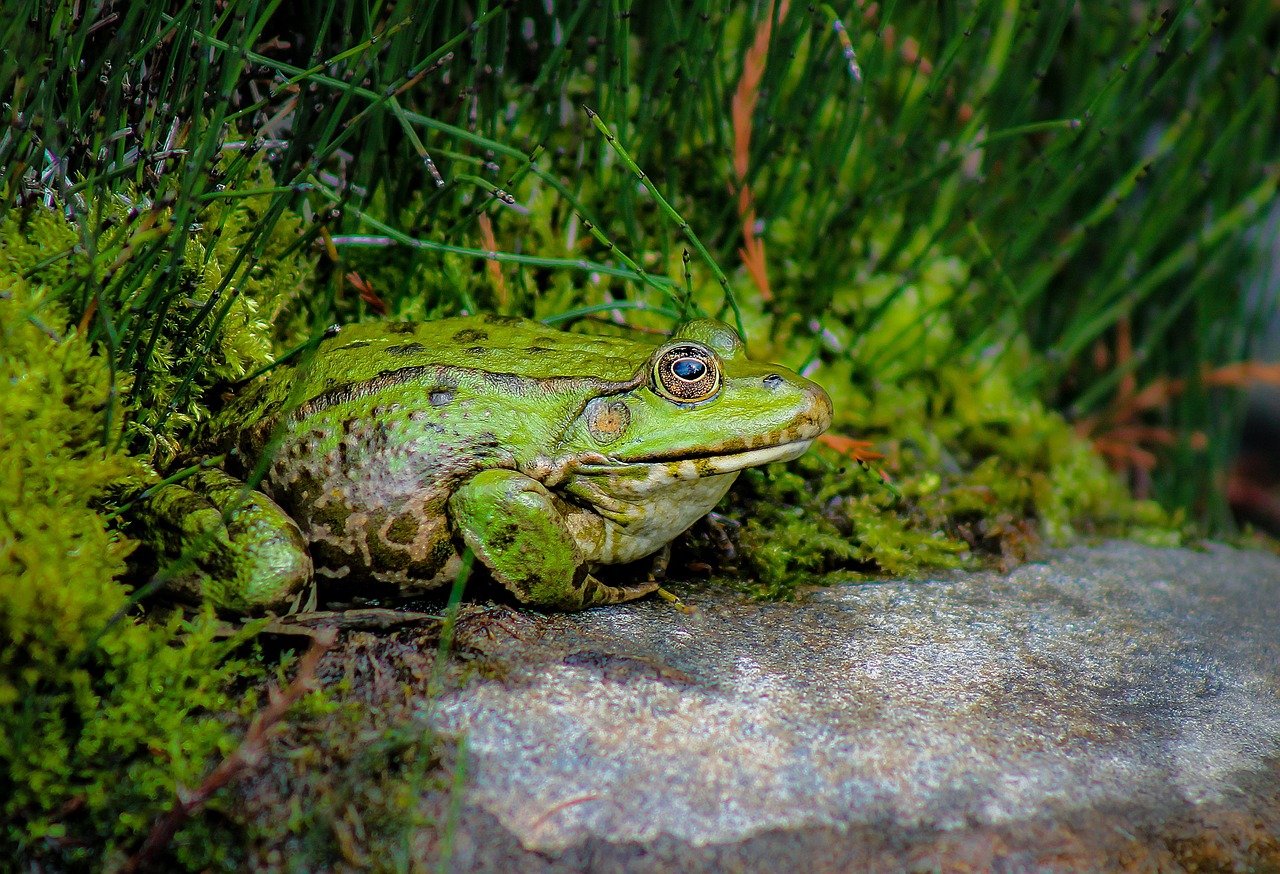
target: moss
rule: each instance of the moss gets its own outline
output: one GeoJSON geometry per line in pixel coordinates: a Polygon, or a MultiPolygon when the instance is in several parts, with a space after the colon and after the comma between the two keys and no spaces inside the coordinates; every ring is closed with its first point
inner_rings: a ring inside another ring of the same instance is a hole
{"type": "MultiPolygon", "coordinates": [[[[5,349],[0,385],[0,432],[20,436],[0,446],[0,766],[13,788],[0,794],[3,842],[16,848],[15,864],[40,867],[114,869],[127,859],[184,787],[198,787],[214,764],[237,747],[264,678],[260,661],[244,654],[250,630],[228,639],[211,612],[149,616],[132,603],[125,562],[134,545],[113,529],[108,511],[124,495],[157,478],[144,456],[131,457],[119,447],[131,445],[162,462],[206,414],[204,389],[246,375],[298,339],[305,314],[296,297],[310,262],[296,254],[280,257],[299,232],[299,220],[287,214],[267,240],[259,266],[218,290],[261,212],[258,197],[215,202],[185,252],[185,295],[157,318],[159,340],[150,359],[133,374],[113,373],[104,346],[95,348],[76,328],[80,288],[99,262],[121,261],[142,231],[114,202],[94,260],[78,250],[76,228],[58,213],[37,209],[10,213],[0,224],[0,327],[5,349]],[[206,301],[235,293],[221,323],[183,336],[183,329],[206,301]],[[194,364],[193,391],[180,401],[181,380],[194,364]]],[[[416,790],[437,780],[435,742],[407,715],[370,732],[368,709],[350,702],[338,708],[317,692],[296,719],[303,733],[319,722],[333,737],[310,754],[346,762],[322,783],[298,777],[326,800],[320,808],[295,808],[282,830],[279,817],[256,822],[223,790],[177,833],[159,863],[188,870],[236,865],[262,845],[306,845],[304,856],[320,866],[354,851],[371,858],[405,857],[397,842],[426,816],[415,808],[416,790]]],[[[163,208],[151,220],[168,220],[163,208]]]]}
{"type": "MultiPolygon", "coordinates": [[[[223,720],[240,706],[231,683],[257,674],[246,660],[230,656],[241,640],[218,640],[218,626],[210,613],[151,622],[129,610],[129,589],[120,581],[132,544],[111,529],[100,508],[108,495],[151,478],[149,467],[117,449],[123,426],[119,400],[130,385],[68,325],[68,313],[52,287],[23,279],[36,250],[66,241],[65,221],[54,214],[35,212],[19,222],[0,222],[0,425],[0,567],[0,769],[12,783],[0,796],[2,841],[17,852],[9,861],[33,865],[110,867],[119,862],[184,786],[196,786],[212,763],[238,742],[223,720]]],[[[178,862],[200,868],[235,854],[236,841],[229,841],[215,817],[196,818],[184,831],[178,862]]]]}
{"type": "MultiPolygon", "coordinates": [[[[198,232],[188,238],[182,270],[183,295],[168,302],[161,317],[152,316],[145,329],[158,337],[150,357],[134,367],[143,388],[132,395],[133,414],[131,425],[139,450],[164,460],[172,456],[192,427],[208,418],[207,391],[212,387],[239,380],[272,362],[279,351],[307,339],[307,315],[299,296],[314,271],[314,256],[295,246],[304,224],[294,212],[284,211],[258,239],[272,200],[265,194],[237,195],[234,187],[222,192],[230,196],[215,201],[202,212],[198,232]],[[198,314],[212,302],[211,315],[197,321],[198,314]],[[190,373],[191,385],[183,385],[190,373]]],[[[251,190],[271,187],[274,181],[264,162],[259,162],[235,187],[251,190]]]]}
{"type": "Polygon", "coordinates": [[[738,573],[721,581],[763,600],[793,598],[800,588],[868,579],[879,574],[907,574],[926,568],[956,567],[967,547],[947,536],[940,526],[930,527],[928,518],[901,515],[892,495],[874,482],[856,465],[833,463],[830,457],[813,453],[789,465],[749,470],[743,474],[724,508],[729,517],[740,520],[738,573]]]}

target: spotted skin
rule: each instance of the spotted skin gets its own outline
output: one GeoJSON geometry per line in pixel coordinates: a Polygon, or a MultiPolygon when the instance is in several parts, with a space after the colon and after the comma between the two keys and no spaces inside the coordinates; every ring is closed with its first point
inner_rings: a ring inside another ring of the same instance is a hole
{"type": "MultiPolygon", "coordinates": [[[[831,402],[822,388],[780,367],[749,361],[731,328],[709,319],[688,323],[663,347],[613,337],[587,337],[511,317],[481,316],[422,323],[374,323],[347,327],[321,342],[313,356],[278,370],[237,397],[214,423],[204,453],[229,452],[229,472],[247,477],[266,459],[260,490],[298,526],[317,575],[358,586],[367,579],[409,591],[444,585],[459,573],[461,549],[470,547],[492,574],[524,602],[550,609],[573,609],[637,597],[653,587],[609,590],[591,575],[601,565],[629,562],[659,550],[713,508],[743,468],[799,456],[830,423],[831,402]]],[[[283,597],[259,606],[279,610],[283,597]]]]}

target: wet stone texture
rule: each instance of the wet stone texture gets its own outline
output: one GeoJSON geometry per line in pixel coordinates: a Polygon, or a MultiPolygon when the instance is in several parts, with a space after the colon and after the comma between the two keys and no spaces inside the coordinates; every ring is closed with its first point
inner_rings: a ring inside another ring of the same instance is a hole
{"type": "Polygon", "coordinates": [[[1113,544],[1062,551],[1012,572],[850,586],[816,591],[798,603],[756,605],[708,588],[689,592],[690,616],[656,600],[561,616],[513,612],[485,649],[496,679],[475,679],[436,703],[433,717],[444,730],[465,733],[468,780],[452,840],[451,867],[457,871],[1280,870],[1280,558],[1215,546],[1199,552],[1113,544]]]}

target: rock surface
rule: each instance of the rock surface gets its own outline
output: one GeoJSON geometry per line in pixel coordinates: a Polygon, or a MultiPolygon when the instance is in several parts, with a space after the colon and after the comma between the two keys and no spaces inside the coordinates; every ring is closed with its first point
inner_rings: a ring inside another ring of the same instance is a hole
{"type": "Polygon", "coordinates": [[[434,704],[432,717],[445,730],[466,733],[468,780],[450,850],[453,871],[498,871],[1180,870],[1192,868],[1280,870],[1280,558],[1216,546],[1201,552],[1113,543],[1061,551],[1009,574],[957,574],[929,581],[875,583],[820,590],[798,603],[757,605],[702,588],[686,595],[694,616],[656,600],[563,616],[513,612],[484,650],[498,678],[475,680],[434,704]]]}

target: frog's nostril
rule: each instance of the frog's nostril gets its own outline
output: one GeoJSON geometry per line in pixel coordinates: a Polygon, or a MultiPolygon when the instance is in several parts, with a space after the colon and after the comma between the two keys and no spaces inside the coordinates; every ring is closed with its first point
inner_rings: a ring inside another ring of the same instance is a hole
{"type": "Polygon", "coordinates": [[[782,385],[783,379],[779,374],[771,374],[763,378],[764,385],[771,390],[776,389],[782,385]]]}

